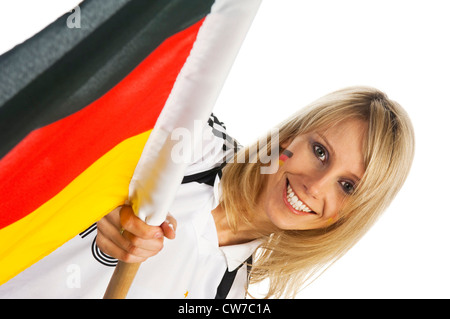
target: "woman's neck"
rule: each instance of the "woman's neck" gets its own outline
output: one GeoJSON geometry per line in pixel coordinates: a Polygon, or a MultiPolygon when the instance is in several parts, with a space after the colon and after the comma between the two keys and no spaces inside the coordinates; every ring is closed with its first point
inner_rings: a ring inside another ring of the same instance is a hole
{"type": "Polygon", "coordinates": [[[233,231],[230,225],[229,225],[225,210],[222,205],[218,205],[211,213],[212,213],[215,223],[219,242],[219,246],[224,246],[240,244],[244,243],[249,242],[260,237],[266,233],[271,233],[268,231],[263,231],[263,229],[267,229],[267,221],[259,220],[258,221],[255,217],[252,221],[252,225],[248,225],[247,223],[239,223],[237,231],[233,231]]]}

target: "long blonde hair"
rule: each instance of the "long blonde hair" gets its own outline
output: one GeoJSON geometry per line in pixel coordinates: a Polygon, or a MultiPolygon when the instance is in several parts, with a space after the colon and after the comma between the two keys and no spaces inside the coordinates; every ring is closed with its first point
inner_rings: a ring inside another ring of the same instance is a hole
{"type": "MultiPolygon", "coordinates": [[[[339,220],[327,227],[311,230],[280,230],[262,237],[263,242],[253,263],[250,278],[250,285],[269,278],[270,282],[267,297],[291,297],[310,280],[343,255],[365,234],[395,197],[408,175],[414,154],[414,135],[411,122],[407,114],[399,104],[391,100],[381,91],[368,87],[350,87],[328,94],[309,105],[278,126],[278,136],[280,145],[298,135],[334,125],[349,118],[358,118],[368,122],[368,130],[364,145],[365,173],[356,190],[348,199],[339,214],[339,220]]],[[[265,175],[260,175],[261,161],[248,160],[244,163],[232,162],[225,166],[221,183],[223,191],[221,204],[225,210],[230,226],[235,230],[240,222],[251,224],[252,215],[256,213],[256,204],[264,184],[265,175]]],[[[258,157],[258,154],[251,154],[250,149],[255,149],[253,145],[240,150],[248,156],[258,157]]],[[[265,145],[259,144],[258,153],[265,147],[269,148],[271,144],[270,135],[265,145]]],[[[235,156],[243,156],[239,153],[235,156]]]]}

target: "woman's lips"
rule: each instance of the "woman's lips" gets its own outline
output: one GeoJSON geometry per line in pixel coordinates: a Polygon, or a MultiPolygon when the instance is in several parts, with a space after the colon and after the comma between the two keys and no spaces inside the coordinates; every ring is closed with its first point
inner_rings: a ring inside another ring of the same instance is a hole
{"type": "Polygon", "coordinates": [[[316,214],[312,209],[305,204],[293,190],[290,185],[288,180],[287,179],[286,187],[284,190],[284,194],[283,198],[286,205],[290,211],[297,215],[309,215],[316,214]]]}

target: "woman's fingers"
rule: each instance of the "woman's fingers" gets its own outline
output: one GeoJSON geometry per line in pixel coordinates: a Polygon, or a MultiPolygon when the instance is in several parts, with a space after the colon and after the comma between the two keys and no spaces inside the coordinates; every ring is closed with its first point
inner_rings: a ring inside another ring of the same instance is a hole
{"type": "Polygon", "coordinates": [[[97,224],[98,231],[97,238],[97,244],[103,252],[117,259],[130,263],[141,262],[157,254],[163,247],[164,236],[170,239],[175,238],[176,220],[169,214],[165,222],[158,226],[150,226],[137,217],[129,206],[124,206],[113,211],[100,220],[97,224]]]}
{"type": "Polygon", "coordinates": [[[98,233],[96,241],[97,245],[101,250],[103,252],[119,260],[129,263],[136,263],[145,261],[149,256],[143,256],[134,255],[138,252],[132,250],[133,254],[128,250],[123,249],[122,246],[118,245],[106,236],[98,229],[98,233]]]}
{"type": "Polygon", "coordinates": [[[123,229],[136,236],[140,238],[145,239],[159,238],[163,237],[163,233],[160,227],[156,226],[151,226],[147,224],[135,215],[131,207],[129,206],[123,206],[120,212],[120,224],[122,225],[123,229]]]}

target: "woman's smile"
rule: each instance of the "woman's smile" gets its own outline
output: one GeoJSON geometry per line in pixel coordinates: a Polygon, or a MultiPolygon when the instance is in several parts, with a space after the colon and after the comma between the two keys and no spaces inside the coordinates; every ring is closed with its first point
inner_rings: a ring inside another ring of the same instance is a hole
{"type": "Polygon", "coordinates": [[[283,199],[288,209],[293,213],[297,215],[314,215],[316,214],[295,192],[289,183],[289,181],[287,178],[286,187],[284,190],[283,199]]]}

